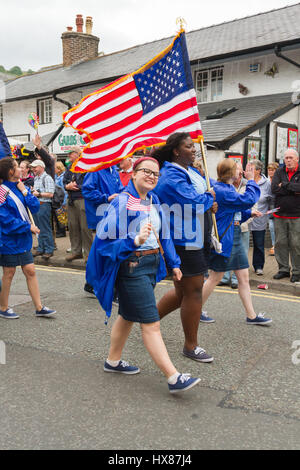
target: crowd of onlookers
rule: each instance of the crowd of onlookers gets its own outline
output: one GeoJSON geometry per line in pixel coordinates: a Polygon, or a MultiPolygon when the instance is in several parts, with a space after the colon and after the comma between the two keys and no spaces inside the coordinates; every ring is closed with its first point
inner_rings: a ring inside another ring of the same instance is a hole
{"type": "MultiPolygon", "coordinates": [[[[22,181],[40,201],[40,210],[34,217],[36,225],[40,228],[38,243],[33,252],[34,257],[41,256],[46,260],[50,258],[56,248],[55,239],[66,236],[68,231],[71,245],[65,260],[69,262],[83,258],[86,262],[93,240],[93,233],[102,217],[97,208],[102,204],[111,202],[128,183],[131,177],[133,160],[129,158],[122,161],[119,165],[93,173],[73,173],[70,168],[81,153],[80,147],[71,147],[67,155],[66,165],[43,147],[39,135],[34,138],[36,160],[32,162],[25,160],[20,163],[22,181]],[[57,185],[63,189],[64,195],[62,206],[54,210],[51,203],[57,185]]],[[[286,150],[283,168],[276,161],[267,165],[267,175],[264,174],[264,165],[260,160],[254,160],[254,178],[261,191],[260,199],[253,208],[256,216],[241,224],[243,246],[248,254],[251,234],[253,246],[252,265],[257,276],[262,276],[265,263],[265,254],[266,234],[269,229],[271,244],[268,254],[275,257],[278,264],[278,273],[274,275],[275,280],[290,276],[290,257],[292,268],[291,282],[300,281],[299,247],[300,237],[299,229],[300,213],[298,198],[294,190],[300,191],[299,172],[299,155],[294,149],[286,150]]],[[[243,166],[237,162],[237,175],[233,184],[237,192],[244,193],[247,182],[243,176],[243,166]]],[[[233,288],[238,288],[238,282],[234,272],[227,272],[219,285],[229,285],[233,288]]]]}

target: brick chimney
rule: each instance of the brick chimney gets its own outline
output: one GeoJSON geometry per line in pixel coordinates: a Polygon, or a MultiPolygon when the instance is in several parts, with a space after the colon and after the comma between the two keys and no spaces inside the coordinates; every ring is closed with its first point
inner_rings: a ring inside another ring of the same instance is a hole
{"type": "Polygon", "coordinates": [[[62,33],[63,59],[63,66],[68,67],[74,64],[87,60],[98,57],[98,50],[99,38],[93,35],[92,34],[92,17],[86,17],[86,33],[83,32],[83,27],[84,21],[82,15],[76,15],[76,31],[72,31],[73,28],[69,26],[66,32],[62,33]]]}

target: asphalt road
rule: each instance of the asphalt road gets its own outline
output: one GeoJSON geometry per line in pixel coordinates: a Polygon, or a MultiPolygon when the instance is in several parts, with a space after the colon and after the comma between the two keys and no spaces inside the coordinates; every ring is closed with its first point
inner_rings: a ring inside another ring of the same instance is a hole
{"type": "MultiPolygon", "coordinates": [[[[14,281],[10,303],[20,315],[20,319],[10,321],[0,318],[0,378],[0,414],[1,420],[0,449],[103,449],[161,450],[240,449],[300,449],[300,397],[299,393],[300,373],[300,298],[272,292],[253,291],[254,303],[258,311],[266,311],[273,319],[273,325],[264,328],[246,325],[242,307],[237,292],[227,288],[218,288],[207,304],[208,313],[218,321],[211,325],[199,324],[199,344],[215,357],[214,364],[199,364],[182,356],[183,335],[178,310],[162,321],[162,332],[170,355],[179,371],[201,377],[200,385],[182,395],[170,395],[164,378],[152,362],[142,343],[139,326],[135,325],[122,358],[138,365],[142,372],[134,377],[103,373],[103,361],[108,352],[110,328],[116,315],[116,309],[108,326],[104,326],[104,314],[97,301],[83,292],[84,273],[76,270],[41,267],[37,266],[37,271],[43,300],[46,305],[57,309],[57,316],[51,319],[35,318],[34,312],[22,273],[18,271],[14,281]]],[[[158,298],[172,285],[165,280],[155,289],[158,298]]]]}

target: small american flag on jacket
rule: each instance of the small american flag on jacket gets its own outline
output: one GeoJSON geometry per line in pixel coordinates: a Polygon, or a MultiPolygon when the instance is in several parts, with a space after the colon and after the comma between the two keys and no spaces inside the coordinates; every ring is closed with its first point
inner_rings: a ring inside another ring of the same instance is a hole
{"type": "Polygon", "coordinates": [[[3,204],[5,201],[8,195],[8,191],[6,190],[0,185],[0,204],[3,204]]]}

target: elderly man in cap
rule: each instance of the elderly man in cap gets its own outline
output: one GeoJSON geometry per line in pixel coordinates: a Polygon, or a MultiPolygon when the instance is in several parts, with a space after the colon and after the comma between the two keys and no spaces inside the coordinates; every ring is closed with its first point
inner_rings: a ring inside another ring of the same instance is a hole
{"type": "Polygon", "coordinates": [[[52,207],[51,203],[55,189],[55,185],[51,176],[46,173],[45,168],[45,163],[41,160],[36,159],[31,164],[32,170],[35,176],[34,180],[33,195],[39,199],[40,205],[39,211],[34,216],[35,224],[39,227],[40,231],[37,250],[33,251],[33,256],[41,256],[46,260],[53,256],[54,246],[51,224],[51,211],[52,207]]]}
{"type": "Polygon", "coordinates": [[[299,154],[295,149],[289,148],[284,155],[284,167],[277,169],[273,177],[271,187],[272,191],[275,195],[275,207],[280,209],[274,215],[275,237],[275,255],[279,269],[278,273],[273,276],[274,279],[281,279],[289,276],[291,282],[300,282],[300,179],[299,154]],[[290,278],[290,269],[289,258],[291,259],[292,273],[290,278]]]}
{"type": "MultiPolygon", "coordinates": [[[[93,240],[92,231],[88,228],[85,209],[84,199],[81,190],[84,178],[86,173],[73,173],[70,168],[65,171],[63,182],[64,187],[68,193],[68,201],[67,205],[68,217],[68,223],[71,246],[71,254],[66,257],[66,261],[70,262],[76,259],[80,259],[84,257],[87,260],[93,240]]],[[[74,163],[81,153],[81,149],[77,145],[70,148],[68,157],[72,164],[74,163]]]]}

